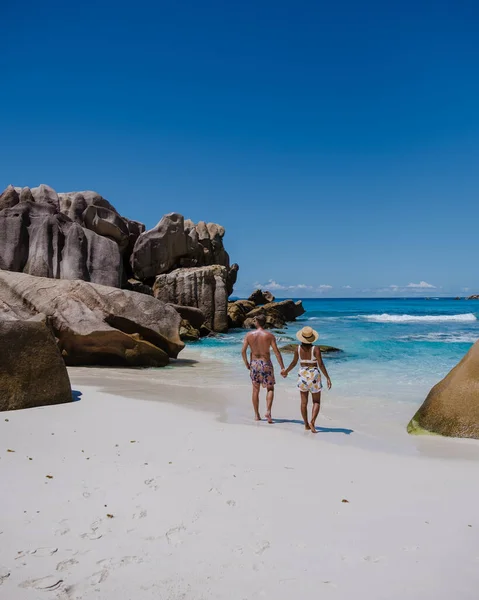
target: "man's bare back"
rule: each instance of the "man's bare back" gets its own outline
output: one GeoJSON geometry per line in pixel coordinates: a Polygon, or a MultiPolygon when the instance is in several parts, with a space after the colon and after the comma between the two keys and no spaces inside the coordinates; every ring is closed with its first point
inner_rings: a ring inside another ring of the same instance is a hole
{"type": "Polygon", "coordinates": [[[258,359],[271,360],[270,350],[273,345],[276,345],[276,340],[274,335],[267,331],[262,329],[258,329],[247,334],[246,340],[251,350],[251,359],[258,359]]]}

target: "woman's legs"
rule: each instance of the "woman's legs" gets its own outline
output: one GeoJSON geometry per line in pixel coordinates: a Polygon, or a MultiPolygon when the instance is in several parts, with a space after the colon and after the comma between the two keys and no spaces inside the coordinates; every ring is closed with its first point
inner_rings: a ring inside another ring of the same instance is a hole
{"type": "Polygon", "coordinates": [[[301,403],[301,412],[305,427],[306,430],[310,430],[310,426],[308,420],[308,398],[309,392],[306,392],[300,391],[301,403]]]}
{"type": "Polygon", "coordinates": [[[315,427],[315,423],[320,411],[321,392],[317,392],[319,393],[313,393],[312,396],[313,404],[312,413],[312,417],[310,425],[311,431],[314,433],[318,432],[317,431],[315,427]]]}

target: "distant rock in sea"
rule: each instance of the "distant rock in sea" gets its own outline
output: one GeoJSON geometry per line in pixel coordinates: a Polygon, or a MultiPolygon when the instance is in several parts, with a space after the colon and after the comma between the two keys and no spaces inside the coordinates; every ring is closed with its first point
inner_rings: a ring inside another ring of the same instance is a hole
{"type": "Polygon", "coordinates": [[[479,294],[477,295],[472,295],[467,298],[467,300],[479,300],[479,294]]]}
{"type": "MultiPolygon", "coordinates": [[[[321,352],[326,354],[333,353],[341,353],[344,351],[338,348],[326,345],[319,345],[321,352]]],[[[280,348],[281,351],[287,353],[293,353],[298,347],[298,343],[291,343],[293,344],[288,344],[280,348]]]]}
{"type": "Polygon", "coordinates": [[[284,327],[286,322],[290,322],[294,321],[305,312],[304,308],[301,301],[285,300],[277,302],[273,301],[262,303],[269,298],[275,298],[268,292],[263,292],[257,289],[248,300],[239,300],[228,303],[228,319],[229,327],[234,328],[242,327],[248,329],[254,326],[254,319],[257,315],[262,314],[266,316],[266,328],[271,329],[280,329],[284,327]]]}
{"type": "Polygon", "coordinates": [[[464,357],[449,373],[446,377],[432,388],[423,404],[408,425],[408,432],[413,434],[425,432],[434,433],[452,437],[479,438],[479,340],[472,347],[464,357]]]}

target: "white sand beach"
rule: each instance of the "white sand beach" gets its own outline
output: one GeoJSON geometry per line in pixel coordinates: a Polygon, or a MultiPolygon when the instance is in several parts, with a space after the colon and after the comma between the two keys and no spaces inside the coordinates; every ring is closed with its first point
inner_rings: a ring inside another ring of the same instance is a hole
{"type": "Polygon", "coordinates": [[[299,421],[299,408],[292,380],[280,383],[274,410],[277,424],[252,423],[248,380],[219,381],[221,366],[194,362],[194,354],[188,350],[179,365],[159,370],[69,369],[77,401],[70,404],[3,413],[0,422],[0,471],[2,478],[0,505],[0,599],[5,600],[90,600],[94,599],[229,600],[313,598],[391,600],[406,598],[476,600],[479,587],[478,442],[407,436],[403,419],[411,416],[409,405],[392,419],[361,405],[351,406],[333,392],[326,394],[317,436],[303,431],[299,421]]]}

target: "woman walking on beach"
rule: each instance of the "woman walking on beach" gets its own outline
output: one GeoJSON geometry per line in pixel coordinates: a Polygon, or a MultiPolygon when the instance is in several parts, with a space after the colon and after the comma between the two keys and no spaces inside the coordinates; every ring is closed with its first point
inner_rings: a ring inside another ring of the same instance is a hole
{"type": "Polygon", "coordinates": [[[295,350],[292,362],[282,373],[285,378],[298,362],[300,362],[300,366],[297,385],[300,391],[301,403],[301,411],[306,431],[310,430],[314,433],[316,433],[315,423],[320,411],[321,391],[322,387],[321,376],[321,371],[326,379],[328,390],[332,386],[330,378],[323,362],[320,347],[312,345],[319,339],[319,333],[310,327],[304,327],[295,335],[301,343],[295,350]],[[311,421],[308,420],[308,405],[309,393],[311,393],[313,404],[311,421]]]}

